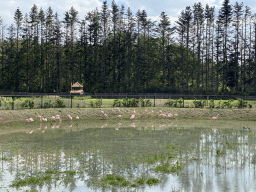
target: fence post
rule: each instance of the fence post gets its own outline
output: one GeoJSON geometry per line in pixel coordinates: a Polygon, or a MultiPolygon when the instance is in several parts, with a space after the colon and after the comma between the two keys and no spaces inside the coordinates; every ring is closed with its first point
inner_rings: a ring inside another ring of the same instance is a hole
{"type": "Polygon", "coordinates": [[[156,96],[154,94],[154,108],[155,106],[155,98],[156,96]]]}
{"type": "Polygon", "coordinates": [[[207,107],[208,105],[209,95],[208,97],[207,95],[207,107]]]}
{"type": "Polygon", "coordinates": [[[14,97],[11,98],[13,99],[12,106],[12,110],[14,110],[14,97]]]}
{"type": "Polygon", "coordinates": [[[41,108],[43,108],[43,96],[41,96],[41,108]]]}

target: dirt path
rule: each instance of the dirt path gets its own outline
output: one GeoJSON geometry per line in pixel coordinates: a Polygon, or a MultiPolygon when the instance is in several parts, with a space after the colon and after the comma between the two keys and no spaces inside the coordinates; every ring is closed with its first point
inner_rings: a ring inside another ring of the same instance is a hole
{"type": "MultiPolygon", "coordinates": [[[[152,110],[154,111],[154,116],[157,116],[157,111],[161,110],[165,113],[173,113],[171,114],[177,113],[179,118],[207,119],[211,119],[212,116],[216,116],[218,113],[220,119],[256,120],[256,108],[248,109],[205,109],[183,108],[173,108],[161,107],[163,108],[158,107],[154,108],[153,106],[149,108],[120,108],[120,112],[112,108],[106,108],[102,109],[108,116],[108,118],[117,118],[117,115],[121,114],[123,118],[129,118],[135,109],[136,113],[136,118],[144,118],[149,117],[152,110]],[[149,110],[146,114],[145,109],[149,110]]],[[[0,110],[0,125],[4,124],[17,123],[25,122],[27,118],[37,119],[36,116],[40,115],[49,119],[52,115],[60,115],[64,120],[69,113],[74,119],[77,115],[81,119],[88,118],[97,119],[104,118],[101,112],[101,108],[51,108],[49,109],[37,109],[15,110],[0,110]]]]}

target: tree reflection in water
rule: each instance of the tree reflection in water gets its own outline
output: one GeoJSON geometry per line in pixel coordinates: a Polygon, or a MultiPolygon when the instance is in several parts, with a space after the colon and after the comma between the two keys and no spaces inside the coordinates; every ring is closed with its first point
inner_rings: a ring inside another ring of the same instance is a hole
{"type": "Polygon", "coordinates": [[[225,128],[208,125],[208,127],[196,126],[195,122],[182,122],[170,120],[157,120],[153,122],[136,120],[136,127],[131,127],[131,121],[124,120],[116,122],[104,120],[100,122],[87,122],[86,126],[82,122],[74,126],[61,126],[57,129],[39,129],[36,125],[34,130],[30,127],[26,130],[33,131],[30,135],[25,132],[11,132],[0,136],[1,155],[0,190],[28,190],[35,189],[41,191],[60,191],[64,190],[73,191],[82,189],[86,191],[112,191],[113,189],[125,191],[136,189],[143,191],[168,191],[172,190],[191,191],[254,191],[256,158],[255,151],[255,133],[253,129],[249,130],[225,128]],[[160,180],[159,184],[151,186],[147,182],[150,177],[160,180]],[[140,183],[144,178],[144,182],[140,183]]]}

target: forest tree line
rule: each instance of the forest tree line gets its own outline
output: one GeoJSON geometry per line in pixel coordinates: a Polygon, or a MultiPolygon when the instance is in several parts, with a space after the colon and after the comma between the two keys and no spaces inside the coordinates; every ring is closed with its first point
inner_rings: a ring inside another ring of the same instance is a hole
{"type": "Polygon", "coordinates": [[[58,13],[54,13],[50,6],[45,12],[34,4],[29,13],[24,15],[18,7],[14,13],[14,23],[9,26],[4,25],[1,19],[0,24],[1,37],[0,42],[0,90],[20,92],[40,92],[44,93],[57,92],[68,92],[71,88],[71,82],[79,82],[83,84],[85,92],[114,93],[148,93],[159,92],[189,94],[256,94],[256,15],[251,13],[250,8],[236,2],[233,6],[228,0],[224,1],[217,15],[214,7],[207,5],[203,7],[201,3],[195,3],[192,7],[188,6],[182,12],[173,26],[166,13],[162,12],[158,23],[148,18],[145,10],[139,10],[134,16],[129,7],[126,11],[124,6],[118,7],[114,0],[110,7],[104,1],[101,10],[96,9],[87,13],[81,21],[78,20],[78,13],[72,6],[65,14],[63,22],[59,18],[58,13]]]}

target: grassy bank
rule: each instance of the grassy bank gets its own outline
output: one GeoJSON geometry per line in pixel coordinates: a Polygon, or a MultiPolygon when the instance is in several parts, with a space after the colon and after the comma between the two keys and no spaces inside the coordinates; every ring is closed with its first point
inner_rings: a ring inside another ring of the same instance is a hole
{"type": "MultiPolygon", "coordinates": [[[[178,113],[178,119],[208,119],[210,120],[212,116],[219,114],[219,119],[227,119],[250,120],[256,120],[256,108],[246,109],[211,109],[189,108],[178,108],[156,107],[149,107],[145,108],[120,108],[120,113],[113,108],[106,108],[102,109],[108,115],[108,119],[112,119],[117,118],[117,115],[121,114],[123,119],[129,119],[134,110],[136,111],[136,119],[154,118],[158,118],[157,113],[160,109],[165,113],[178,113]],[[149,116],[152,110],[154,111],[153,117],[149,116]],[[146,114],[145,109],[149,110],[146,114]]],[[[106,118],[101,114],[101,109],[99,108],[50,108],[48,109],[36,109],[14,110],[0,110],[0,124],[4,124],[19,123],[25,122],[27,118],[37,119],[38,120],[35,116],[40,115],[49,119],[52,115],[60,115],[62,119],[66,119],[67,114],[69,114],[73,117],[79,116],[81,120],[82,119],[102,119],[106,118]]]]}

